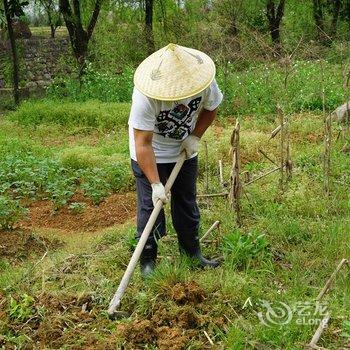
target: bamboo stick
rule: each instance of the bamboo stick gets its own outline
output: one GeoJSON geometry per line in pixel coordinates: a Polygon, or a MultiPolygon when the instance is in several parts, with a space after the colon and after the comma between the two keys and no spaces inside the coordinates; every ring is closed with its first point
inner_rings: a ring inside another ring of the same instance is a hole
{"type": "Polygon", "coordinates": [[[281,124],[274,129],[271,133],[269,140],[270,140],[277,136],[277,134],[281,131],[285,124],[284,122],[283,124],[281,124]]]}
{"type": "Polygon", "coordinates": [[[261,149],[259,149],[259,152],[267,159],[274,164],[277,165],[277,163],[273,160],[261,149]]]}
{"type": "Polygon", "coordinates": [[[227,192],[223,192],[221,193],[207,194],[203,194],[197,195],[197,198],[204,198],[221,197],[227,196],[230,194],[227,192]]]}
{"type": "Polygon", "coordinates": [[[280,170],[281,166],[277,167],[257,177],[253,179],[249,182],[244,184],[244,186],[250,185],[251,184],[271,174],[279,170],[280,170]]]}
{"type": "Polygon", "coordinates": [[[350,74],[350,70],[349,70],[346,77],[345,90],[346,88],[346,101],[347,105],[346,106],[346,114],[347,112],[346,121],[346,129],[349,134],[350,123],[349,114],[349,88],[350,74]]]}
{"type": "Polygon", "coordinates": [[[220,223],[220,221],[215,221],[213,224],[204,235],[200,238],[200,242],[204,241],[207,236],[208,238],[208,235],[218,227],[219,227],[220,223]]]}
{"type": "Polygon", "coordinates": [[[284,116],[282,109],[280,105],[277,105],[277,113],[279,117],[280,121],[280,128],[281,132],[280,139],[280,189],[283,194],[284,191],[285,180],[284,178],[285,154],[285,131],[283,127],[285,125],[284,116]]]}
{"type": "Polygon", "coordinates": [[[325,294],[326,294],[330,287],[337,274],[345,263],[348,264],[349,264],[348,260],[344,258],[345,259],[342,259],[330,277],[327,281],[325,285],[318,295],[316,299],[318,301],[322,299],[325,294]]]}
{"type": "Polygon", "coordinates": [[[221,187],[224,189],[225,187],[223,175],[223,167],[222,160],[219,160],[219,178],[221,187]]]}
{"type": "Polygon", "coordinates": [[[203,331],[205,335],[211,346],[214,346],[214,342],[212,340],[209,336],[207,332],[205,330],[203,331]]]}
{"type": "Polygon", "coordinates": [[[324,330],[327,328],[329,320],[330,320],[330,315],[331,314],[327,313],[320,323],[317,329],[312,338],[311,342],[309,343],[309,347],[311,347],[313,349],[319,349],[319,347],[317,345],[318,342],[324,330]]]}
{"type": "Polygon", "coordinates": [[[232,159],[231,182],[231,186],[230,197],[231,203],[236,213],[236,221],[238,226],[242,225],[241,224],[241,203],[240,205],[241,197],[241,193],[242,187],[240,179],[240,167],[241,169],[240,160],[240,124],[237,119],[235,127],[232,133],[231,139],[232,159]]]}
{"type": "Polygon", "coordinates": [[[324,188],[326,195],[330,195],[330,188],[331,166],[331,147],[332,131],[331,118],[332,117],[328,116],[325,121],[325,125],[324,146],[324,188]]]}
{"type": "Polygon", "coordinates": [[[206,193],[209,193],[209,174],[208,157],[208,146],[207,141],[204,141],[205,151],[205,164],[206,180],[206,184],[205,189],[206,187],[206,193]]]}
{"type": "Polygon", "coordinates": [[[285,167],[286,166],[287,181],[290,181],[292,177],[292,164],[290,146],[290,128],[289,119],[287,119],[286,122],[285,134],[286,146],[286,151],[285,149],[286,155],[285,167]]]}

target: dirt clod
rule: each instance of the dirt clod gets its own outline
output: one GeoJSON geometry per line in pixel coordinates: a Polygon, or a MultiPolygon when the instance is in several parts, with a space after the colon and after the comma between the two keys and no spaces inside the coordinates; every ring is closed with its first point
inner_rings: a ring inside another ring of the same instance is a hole
{"type": "Polygon", "coordinates": [[[175,306],[169,306],[169,308],[162,308],[158,309],[146,320],[141,320],[137,319],[131,323],[118,325],[118,330],[122,335],[130,346],[130,350],[146,344],[154,344],[160,350],[171,349],[178,350],[185,349],[189,341],[201,333],[200,327],[205,323],[205,317],[199,314],[197,308],[201,308],[202,302],[205,298],[205,293],[196,282],[192,281],[186,283],[176,283],[168,292],[167,297],[175,302],[175,306]]]}
{"type": "Polygon", "coordinates": [[[185,349],[185,347],[189,339],[179,327],[175,327],[171,328],[167,326],[165,326],[157,329],[157,333],[158,337],[157,341],[157,345],[160,350],[165,350],[169,349],[178,350],[185,349]]]}
{"type": "Polygon", "coordinates": [[[156,331],[153,324],[152,320],[137,320],[127,325],[118,325],[118,329],[123,335],[127,340],[129,342],[134,344],[151,343],[155,341],[156,335],[156,331]]]}
{"type": "Polygon", "coordinates": [[[196,282],[192,281],[188,283],[178,283],[173,286],[169,291],[170,295],[169,295],[171,299],[180,305],[183,305],[187,303],[197,304],[202,302],[205,298],[205,292],[199,286],[196,282]]]}

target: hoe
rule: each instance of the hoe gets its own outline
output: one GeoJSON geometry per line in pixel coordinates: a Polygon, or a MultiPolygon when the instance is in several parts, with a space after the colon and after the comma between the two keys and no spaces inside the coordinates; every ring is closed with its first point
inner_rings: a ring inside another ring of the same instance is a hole
{"type": "MultiPolygon", "coordinates": [[[[163,207],[163,202],[160,200],[158,200],[144,229],[124,274],[117,290],[110,302],[108,310],[108,314],[111,319],[115,319],[124,317],[127,313],[117,310],[120,306],[121,300],[125,292],[134,271],[143,249],[150,234],[157,218],[160,212],[163,207]]],[[[185,152],[182,152],[179,159],[176,164],[171,173],[165,186],[166,193],[170,193],[169,192],[186,158],[185,152]]]]}

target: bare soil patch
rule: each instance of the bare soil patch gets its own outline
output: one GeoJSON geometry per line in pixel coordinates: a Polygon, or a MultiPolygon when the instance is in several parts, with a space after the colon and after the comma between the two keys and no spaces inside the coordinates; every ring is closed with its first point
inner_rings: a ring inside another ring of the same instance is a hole
{"type": "Polygon", "coordinates": [[[52,240],[45,237],[38,236],[29,230],[21,229],[15,229],[17,230],[0,231],[0,257],[5,258],[13,262],[17,262],[22,261],[28,258],[33,255],[42,254],[46,251],[50,249],[56,249],[62,245],[62,242],[54,239],[52,240]]]}
{"type": "Polygon", "coordinates": [[[205,292],[199,286],[196,282],[192,281],[186,284],[182,283],[178,283],[173,286],[169,291],[169,297],[179,305],[183,305],[187,303],[197,304],[202,302],[205,298],[205,292]]]}
{"type": "Polygon", "coordinates": [[[36,228],[55,229],[70,232],[74,231],[81,232],[87,231],[92,232],[119,224],[123,223],[129,219],[134,217],[136,212],[136,200],[134,194],[131,193],[127,194],[113,194],[107,198],[98,205],[94,205],[91,200],[78,194],[71,199],[69,203],[77,202],[86,204],[84,210],[78,213],[69,208],[69,204],[57,211],[54,210],[54,206],[52,202],[48,200],[36,201],[29,204],[29,213],[28,218],[20,222],[20,227],[27,228],[36,228]]]}
{"type": "Polygon", "coordinates": [[[137,319],[127,324],[119,324],[117,327],[119,333],[125,338],[126,344],[126,349],[140,349],[146,345],[155,344],[159,350],[171,349],[178,350],[185,349],[191,339],[196,338],[197,340],[203,338],[203,331],[208,323],[217,323],[215,319],[210,318],[207,314],[203,302],[206,298],[205,293],[196,282],[192,281],[186,283],[177,283],[160,296],[175,301],[176,307],[168,306],[159,308],[147,319],[137,319]]]}

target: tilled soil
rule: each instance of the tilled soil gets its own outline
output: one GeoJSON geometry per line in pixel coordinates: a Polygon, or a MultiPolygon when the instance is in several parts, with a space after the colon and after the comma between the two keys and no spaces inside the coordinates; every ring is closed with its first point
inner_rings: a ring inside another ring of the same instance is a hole
{"type": "Polygon", "coordinates": [[[15,230],[6,230],[0,231],[0,257],[9,260],[13,262],[17,262],[22,261],[33,255],[42,254],[46,251],[50,249],[54,249],[58,248],[63,244],[58,240],[53,240],[43,237],[37,235],[29,230],[25,229],[17,229],[15,230]]]}
{"type": "Polygon", "coordinates": [[[127,194],[114,194],[110,196],[98,205],[93,205],[92,201],[80,195],[74,196],[70,202],[84,203],[85,207],[82,212],[76,213],[67,205],[55,212],[53,202],[48,200],[44,201],[36,201],[29,204],[29,214],[27,218],[19,223],[20,227],[31,229],[36,228],[40,228],[60,230],[68,232],[92,232],[119,224],[123,223],[129,219],[134,217],[136,212],[136,202],[134,194],[131,193],[127,194]]]}
{"type": "Polygon", "coordinates": [[[179,350],[185,349],[192,338],[198,339],[203,337],[203,328],[209,323],[216,323],[216,321],[210,318],[206,313],[206,309],[203,302],[207,298],[204,291],[194,280],[187,283],[178,283],[171,287],[159,297],[166,299],[171,299],[176,305],[172,307],[168,305],[158,309],[147,319],[136,319],[130,323],[124,324],[120,324],[116,327],[120,333],[125,339],[126,342],[125,349],[140,349],[146,345],[155,344],[159,350],[164,350],[168,349],[179,350]]]}

